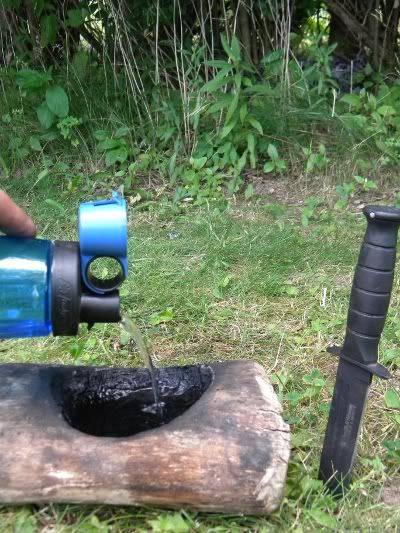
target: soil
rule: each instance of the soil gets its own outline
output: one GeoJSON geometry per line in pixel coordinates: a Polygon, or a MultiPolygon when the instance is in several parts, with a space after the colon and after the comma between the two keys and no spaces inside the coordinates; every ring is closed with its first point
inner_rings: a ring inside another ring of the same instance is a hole
{"type": "MultiPolygon", "coordinates": [[[[329,203],[335,203],[338,198],[335,189],[335,185],[331,180],[320,177],[314,177],[307,180],[303,177],[299,178],[278,175],[274,176],[263,174],[257,175],[248,175],[246,181],[253,184],[256,194],[263,197],[268,197],[273,202],[281,203],[296,206],[302,205],[307,198],[311,196],[316,196],[324,198],[329,203]]],[[[379,188],[368,191],[357,190],[349,201],[349,208],[361,209],[364,205],[383,202],[386,203],[395,203],[396,194],[400,191],[398,187],[394,187],[392,183],[387,182],[383,184],[379,184],[379,188]]]]}
{"type": "Polygon", "coordinates": [[[383,500],[386,505],[396,506],[400,506],[400,478],[396,478],[384,487],[383,494],[383,500]]]}

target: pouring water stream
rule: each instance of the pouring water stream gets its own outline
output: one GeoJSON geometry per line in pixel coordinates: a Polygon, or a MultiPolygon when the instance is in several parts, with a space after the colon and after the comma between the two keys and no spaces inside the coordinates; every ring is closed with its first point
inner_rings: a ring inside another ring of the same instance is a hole
{"type": "Polygon", "coordinates": [[[154,398],[154,405],[157,412],[162,408],[162,404],[159,400],[158,389],[158,380],[157,380],[155,368],[148,349],[140,330],[134,321],[125,315],[122,318],[121,323],[124,329],[128,334],[131,340],[135,342],[138,350],[146,368],[149,370],[151,378],[154,398]]]}

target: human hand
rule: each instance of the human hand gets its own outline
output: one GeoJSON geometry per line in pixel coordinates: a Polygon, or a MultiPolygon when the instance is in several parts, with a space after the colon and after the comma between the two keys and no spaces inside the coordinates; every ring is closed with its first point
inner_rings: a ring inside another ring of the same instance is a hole
{"type": "Polygon", "coordinates": [[[15,236],[32,237],[36,237],[36,227],[28,215],[18,206],[10,198],[4,191],[0,190],[0,230],[9,235],[15,236]]]}

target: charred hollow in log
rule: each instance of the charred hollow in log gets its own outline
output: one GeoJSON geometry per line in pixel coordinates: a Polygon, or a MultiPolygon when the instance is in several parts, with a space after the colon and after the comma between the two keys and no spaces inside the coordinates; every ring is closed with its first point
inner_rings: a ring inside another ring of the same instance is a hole
{"type": "Polygon", "coordinates": [[[91,435],[107,437],[125,437],[166,424],[184,412],[200,398],[212,382],[213,374],[210,367],[203,365],[161,368],[157,370],[159,397],[159,404],[155,405],[150,374],[147,369],[81,368],[56,377],[52,384],[53,395],[60,406],[65,419],[74,428],[91,435]]]}

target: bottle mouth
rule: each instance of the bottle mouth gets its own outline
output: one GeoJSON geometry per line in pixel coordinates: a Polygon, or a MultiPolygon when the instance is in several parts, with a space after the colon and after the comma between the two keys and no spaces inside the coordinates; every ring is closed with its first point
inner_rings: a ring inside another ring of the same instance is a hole
{"type": "Polygon", "coordinates": [[[129,369],[85,367],[74,368],[56,376],[51,385],[53,396],[60,407],[63,416],[70,426],[84,433],[100,437],[126,437],[167,424],[182,414],[201,398],[212,382],[214,373],[208,365],[189,365],[156,369],[158,386],[158,403],[155,405],[150,372],[145,368],[129,369]]]}

